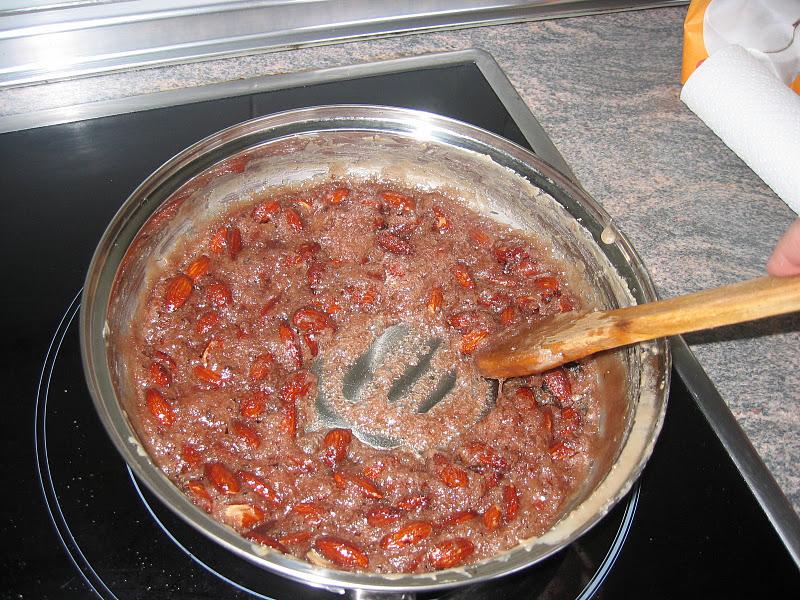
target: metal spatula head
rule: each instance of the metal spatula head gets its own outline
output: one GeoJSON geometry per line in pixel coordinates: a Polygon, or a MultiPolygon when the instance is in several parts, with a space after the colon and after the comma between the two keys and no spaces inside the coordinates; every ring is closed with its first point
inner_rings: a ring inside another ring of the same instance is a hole
{"type": "Polygon", "coordinates": [[[365,351],[343,362],[341,353],[328,351],[311,366],[318,379],[318,392],[315,403],[317,428],[348,428],[363,442],[379,449],[391,449],[400,447],[419,452],[432,447],[439,447],[466,431],[495,404],[498,386],[497,381],[480,378],[467,362],[459,361],[446,339],[421,332],[404,322],[383,328],[379,333],[366,333],[372,340],[365,351]]]}

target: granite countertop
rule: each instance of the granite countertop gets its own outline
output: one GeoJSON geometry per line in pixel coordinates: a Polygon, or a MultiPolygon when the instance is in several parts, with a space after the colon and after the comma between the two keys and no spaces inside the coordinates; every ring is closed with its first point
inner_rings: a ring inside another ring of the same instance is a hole
{"type": "MultiPolygon", "coordinates": [[[[604,206],[635,245],[650,270],[662,298],[759,276],[774,244],[796,215],[679,100],[682,24],[686,8],[665,8],[578,18],[409,35],[120,73],[0,91],[0,116],[232,80],[475,47],[490,51],[555,143],[587,191],[604,206]]],[[[800,497],[800,316],[792,315],[685,337],[757,450],[799,513],[800,497]]]]}

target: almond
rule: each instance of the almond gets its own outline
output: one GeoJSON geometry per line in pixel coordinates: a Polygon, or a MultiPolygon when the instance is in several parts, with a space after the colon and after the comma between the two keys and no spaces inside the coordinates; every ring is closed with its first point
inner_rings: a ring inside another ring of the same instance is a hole
{"type": "Polygon", "coordinates": [[[191,278],[183,274],[179,274],[171,279],[168,283],[165,292],[164,305],[167,312],[174,312],[183,306],[188,299],[192,291],[193,283],[191,278]]]}
{"type": "Polygon", "coordinates": [[[353,543],[338,537],[330,536],[322,536],[315,541],[314,547],[324,558],[341,567],[366,569],[369,564],[369,559],[365,552],[359,547],[353,543]]]}
{"type": "Polygon", "coordinates": [[[175,415],[171,406],[160,392],[155,389],[151,388],[146,391],[146,404],[149,411],[154,418],[162,425],[166,427],[172,426],[175,419],[175,415]]]}
{"type": "Polygon", "coordinates": [[[395,531],[387,534],[380,540],[379,544],[383,549],[390,550],[396,550],[418,543],[430,536],[433,531],[433,525],[426,521],[412,521],[395,531]]]}
{"type": "Polygon", "coordinates": [[[448,569],[462,564],[475,552],[475,547],[472,542],[464,538],[454,538],[437,543],[430,551],[427,556],[432,566],[437,569],[448,569]]]}
{"type": "Polygon", "coordinates": [[[210,270],[210,261],[209,257],[205,255],[202,255],[192,262],[189,265],[186,269],[185,274],[194,281],[195,281],[210,270]]]}

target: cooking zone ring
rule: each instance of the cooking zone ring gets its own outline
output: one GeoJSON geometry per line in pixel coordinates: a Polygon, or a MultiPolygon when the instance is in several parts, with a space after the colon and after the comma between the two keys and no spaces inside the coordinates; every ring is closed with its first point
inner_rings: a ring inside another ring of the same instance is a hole
{"type": "Polygon", "coordinates": [[[272,144],[305,137],[347,134],[380,135],[425,147],[441,148],[480,164],[490,164],[496,177],[515,178],[522,186],[520,176],[556,200],[556,209],[580,241],[606,267],[596,280],[605,289],[609,306],[656,300],[653,284],[637,253],[604,211],[586,192],[533,154],[510,141],[473,126],[433,114],[389,107],[347,105],[318,107],[289,111],[240,123],[204,139],[169,160],[142,183],[125,202],[106,229],[92,259],[83,292],[80,325],[82,359],[87,380],[98,414],[113,442],[137,477],[161,500],[189,524],[220,545],[258,566],[308,584],[336,590],[355,589],[389,592],[410,592],[441,589],[487,580],[520,570],[557,552],[596,524],[633,485],[650,455],[664,419],[672,359],[665,339],[642,343],[620,352],[629,366],[627,413],[612,467],[597,475],[598,485],[545,535],[477,564],[434,573],[389,575],[331,570],[257,547],[195,506],[148,458],[119,400],[108,347],[110,305],[118,270],[132,242],[150,217],[188,181],[233,156],[258,151],[272,144]]]}

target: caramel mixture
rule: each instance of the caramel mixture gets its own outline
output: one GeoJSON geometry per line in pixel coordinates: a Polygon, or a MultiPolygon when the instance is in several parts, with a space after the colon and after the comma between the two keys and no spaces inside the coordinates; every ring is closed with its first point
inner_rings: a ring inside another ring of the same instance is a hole
{"type": "Polygon", "coordinates": [[[184,240],[159,272],[138,315],[130,373],[139,392],[140,434],[155,462],[196,504],[252,541],[315,563],[346,570],[416,573],[454,567],[486,559],[550,528],[586,472],[597,419],[596,374],[591,360],[537,376],[507,381],[493,404],[469,357],[490,337],[510,325],[580,308],[558,264],[547,256],[544,243],[469,211],[455,198],[378,183],[333,182],[307,191],[259,197],[219,219],[194,239],[184,240]],[[412,333],[357,394],[347,394],[347,372],[384,328],[405,322],[412,333]],[[429,364],[430,374],[391,401],[388,392],[407,367],[418,360],[418,349],[434,338],[440,342],[429,364]],[[453,378],[452,390],[435,406],[424,405],[432,390],[447,375],[453,378]],[[391,449],[374,448],[360,440],[374,434],[392,437],[400,445],[391,449]],[[332,430],[319,415],[321,405],[338,420],[332,430]]]}

